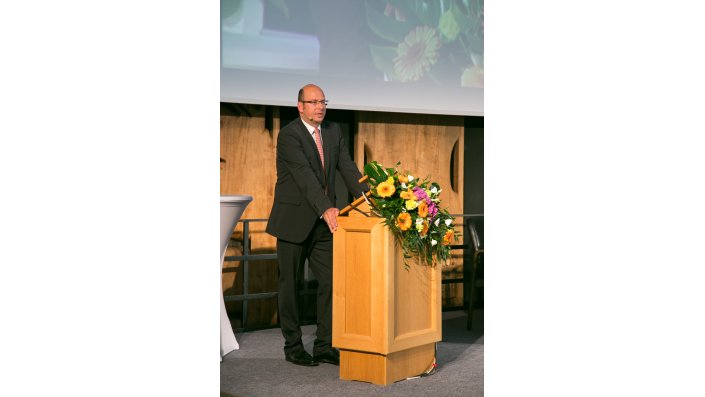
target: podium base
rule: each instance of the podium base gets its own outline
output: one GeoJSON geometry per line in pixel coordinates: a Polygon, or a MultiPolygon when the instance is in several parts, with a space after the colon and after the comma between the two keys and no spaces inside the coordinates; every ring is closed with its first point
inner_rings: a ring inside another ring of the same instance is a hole
{"type": "Polygon", "coordinates": [[[385,386],[400,380],[421,374],[429,369],[433,363],[435,356],[435,343],[427,344],[392,353],[387,355],[340,349],[340,379],[362,381],[385,386]]]}

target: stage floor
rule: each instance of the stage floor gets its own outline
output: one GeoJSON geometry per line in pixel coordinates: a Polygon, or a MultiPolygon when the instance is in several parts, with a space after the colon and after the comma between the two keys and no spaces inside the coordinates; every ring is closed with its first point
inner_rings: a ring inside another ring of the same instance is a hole
{"type": "MultiPolygon", "coordinates": [[[[386,387],[358,381],[343,381],[339,379],[339,367],[327,364],[311,367],[297,366],[285,361],[283,350],[284,341],[279,328],[239,333],[235,334],[241,348],[225,356],[221,364],[220,382],[221,396],[267,396],[303,396],[307,397],[322,396],[405,396],[484,396],[484,344],[483,311],[475,309],[473,313],[473,330],[467,330],[467,312],[463,310],[443,312],[443,340],[437,344],[437,371],[431,375],[419,378],[400,381],[386,387]]],[[[304,345],[310,354],[315,336],[315,325],[302,326],[304,345]]]]}

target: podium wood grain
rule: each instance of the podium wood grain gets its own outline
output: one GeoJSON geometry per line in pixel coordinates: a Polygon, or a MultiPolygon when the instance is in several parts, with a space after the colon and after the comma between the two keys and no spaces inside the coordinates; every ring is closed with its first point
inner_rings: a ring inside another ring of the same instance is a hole
{"type": "Polygon", "coordinates": [[[441,276],[440,265],[433,268],[412,263],[407,269],[404,265],[401,250],[395,244],[393,235],[383,223],[383,219],[375,217],[354,216],[352,211],[350,217],[338,217],[339,228],[334,234],[333,307],[333,345],[341,351],[340,378],[346,380],[358,380],[384,385],[422,373],[433,364],[435,352],[434,344],[441,340],[441,276]]]}

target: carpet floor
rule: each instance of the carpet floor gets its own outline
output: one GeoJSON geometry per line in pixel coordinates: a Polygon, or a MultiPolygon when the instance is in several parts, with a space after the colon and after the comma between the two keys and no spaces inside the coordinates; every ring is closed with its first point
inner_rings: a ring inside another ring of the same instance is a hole
{"type": "MultiPolygon", "coordinates": [[[[484,353],[483,310],[473,310],[473,330],[467,330],[467,311],[451,311],[443,313],[442,328],[442,341],[437,344],[437,368],[435,372],[424,377],[400,381],[387,386],[382,386],[364,382],[339,380],[339,366],[324,364],[314,367],[305,367],[294,365],[284,360],[283,346],[284,340],[279,328],[237,333],[236,338],[241,348],[226,355],[221,362],[220,379],[221,396],[227,397],[288,396],[342,396],[348,397],[363,396],[435,396],[462,396],[467,397],[484,396],[484,353]]],[[[315,331],[315,325],[302,326],[304,347],[311,354],[315,331]]]]}

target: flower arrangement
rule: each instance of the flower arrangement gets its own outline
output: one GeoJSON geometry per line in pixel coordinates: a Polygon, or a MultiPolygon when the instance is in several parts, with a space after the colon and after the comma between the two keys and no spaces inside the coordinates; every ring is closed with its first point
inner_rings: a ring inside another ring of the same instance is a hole
{"type": "Polygon", "coordinates": [[[369,44],[373,62],[376,68],[382,72],[386,81],[413,82],[428,80],[440,85],[480,88],[484,88],[484,0],[370,0],[365,2],[367,22],[370,29],[376,39],[369,44]]]}
{"type": "Polygon", "coordinates": [[[453,220],[448,211],[440,207],[441,203],[439,196],[442,190],[438,184],[427,179],[420,180],[406,171],[400,172],[396,169],[401,163],[397,163],[395,168],[385,168],[374,160],[364,165],[364,172],[369,178],[371,198],[371,210],[378,216],[385,219],[385,223],[393,233],[397,242],[401,245],[405,263],[408,267],[407,259],[417,256],[422,264],[433,266],[438,263],[446,264],[450,256],[450,244],[457,240],[453,220]]]}

